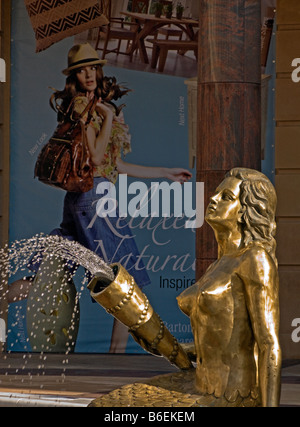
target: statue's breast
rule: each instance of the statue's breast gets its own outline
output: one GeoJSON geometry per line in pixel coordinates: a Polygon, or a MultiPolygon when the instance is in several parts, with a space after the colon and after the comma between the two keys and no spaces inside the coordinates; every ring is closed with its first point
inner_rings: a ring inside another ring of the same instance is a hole
{"type": "Polygon", "coordinates": [[[203,310],[203,312],[212,315],[216,315],[224,312],[224,311],[232,313],[233,304],[232,297],[232,283],[231,276],[222,273],[222,277],[218,277],[217,281],[212,278],[206,282],[204,286],[200,288],[197,298],[197,304],[199,309],[203,310]]]}
{"type": "Polygon", "coordinates": [[[235,300],[236,298],[240,299],[242,295],[241,293],[242,289],[240,278],[235,273],[237,265],[236,260],[225,256],[223,259],[215,263],[213,267],[206,273],[199,284],[199,289],[197,297],[197,304],[199,309],[210,315],[232,315],[236,306],[235,300]]]}

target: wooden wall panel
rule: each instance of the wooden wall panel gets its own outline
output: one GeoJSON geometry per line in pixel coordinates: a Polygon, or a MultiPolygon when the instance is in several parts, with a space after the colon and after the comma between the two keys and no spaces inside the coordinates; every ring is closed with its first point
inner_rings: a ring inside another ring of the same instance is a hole
{"type": "MultiPolygon", "coordinates": [[[[300,219],[293,219],[289,218],[285,220],[283,219],[278,219],[277,226],[277,254],[279,266],[300,266],[300,219]]],[[[300,287],[300,278],[297,271],[297,276],[296,278],[300,287]]],[[[300,303],[299,305],[299,312],[300,310],[300,303]]]]}
{"type": "Polygon", "coordinates": [[[296,30],[284,31],[284,30],[278,32],[276,39],[278,56],[276,63],[277,63],[277,73],[290,73],[291,69],[291,64],[295,57],[295,53],[299,52],[298,53],[300,58],[300,53],[299,49],[300,43],[300,31],[296,30]]]}
{"type": "Polygon", "coordinates": [[[279,264],[280,286],[280,296],[281,318],[280,339],[284,359],[300,359],[300,343],[293,339],[293,322],[300,317],[300,186],[300,84],[292,81],[292,60],[300,57],[300,0],[277,0],[276,67],[277,76],[276,85],[276,186],[278,197],[277,224],[277,255],[279,264]]]}
{"type": "Polygon", "coordinates": [[[10,16],[11,0],[0,0],[0,6],[1,10],[0,19],[0,57],[4,59],[6,63],[6,83],[0,81],[0,155],[1,159],[0,164],[0,197],[1,201],[0,224],[0,246],[8,241],[9,215],[9,138],[10,116],[10,72],[10,16]]]}
{"type": "MultiPolygon", "coordinates": [[[[276,117],[277,121],[284,121],[288,122],[295,121],[300,121],[300,84],[296,84],[292,81],[290,72],[286,78],[281,78],[277,79],[276,86],[276,117]]],[[[292,71],[292,67],[290,70],[292,71]]]]}
{"type": "MultiPolygon", "coordinates": [[[[0,82],[0,154],[1,158],[0,167],[0,246],[8,242],[9,232],[9,162],[10,140],[10,46],[11,0],[0,0],[0,58],[4,59],[6,66],[6,82],[0,82]]],[[[7,282],[2,281],[0,291],[0,317],[7,325],[8,308],[8,304],[6,296],[7,292],[7,282]]],[[[6,346],[4,337],[2,337],[0,344],[0,353],[6,351],[6,346]]]]}
{"type": "Polygon", "coordinates": [[[300,174],[281,174],[276,176],[276,188],[278,200],[278,206],[277,213],[278,217],[300,217],[300,197],[295,197],[295,195],[299,194],[300,182],[300,174]]]}
{"type": "Polygon", "coordinates": [[[281,25],[287,26],[285,25],[292,25],[299,24],[300,22],[300,9],[299,0],[277,0],[277,24],[280,28],[281,25]]]}
{"type": "Polygon", "coordinates": [[[281,344],[283,352],[283,359],[299,358],[299,347],[300,343],[294,342],[293,337],[293,332],[295,328],[293,324],[294,319],[300,318],[299,306],[300,296],[300,288],[299,284],[300,266],[290,267],[282,267],[280,271],[280,300],[285,302],[285,304],[281,304],[281,322],[280,326],[281,344]]]}
{"type": "Polygon", "coordinates": [[[300,126],[279,127],[279,125],[276,130],[276,166],[277,170],[284,169],[300,169],[300,126]]]}

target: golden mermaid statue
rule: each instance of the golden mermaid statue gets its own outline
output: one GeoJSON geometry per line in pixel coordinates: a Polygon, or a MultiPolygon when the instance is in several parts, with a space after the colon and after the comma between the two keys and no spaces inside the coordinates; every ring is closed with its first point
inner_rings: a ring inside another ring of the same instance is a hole
{"type": "Polygon", "coordinates": [[[115,282],[106,287],[99,289],[100,278],[95,277],[89,286],[93,297],[110,312],[128,326],[135,339],[149,352],[163,355],[180,368],[180,372],[156,377],[146,382],[128,385],[94,401],[90,406],[158,406],[163,407],[252,406],[275,407],[279,405],[280,393],[281,352],[278,336],[279,326],[278,268],[275,253],[276,243],[274,238],[276,230],[275,213],[277,200],[274,188],[268,178],[258,171],[242,168],[235,168],[228,173],[211,198],[206,213],[206,221],[213,228],[218,245],[218,258],[208,269],[202,278],[178,297],[179,308],[190,318],[194,337],[194,345],[183,349],[165,329],[144,295],[136,296],[137,288],[126,271],[119,265],[115,282]],[[128,290],[124,292],[124,283],[128,283],[128,290]],[[194,360],[193,366],[188,360],[194,360]]]}

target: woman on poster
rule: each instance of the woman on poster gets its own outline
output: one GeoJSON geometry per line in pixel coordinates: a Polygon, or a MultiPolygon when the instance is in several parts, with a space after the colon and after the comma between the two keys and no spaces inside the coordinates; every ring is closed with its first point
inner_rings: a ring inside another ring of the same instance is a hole
{"type": "MultiPolygon", "coordinates": [[[[139,254],[138,249],[129,226],[124,219],[116,217],[109,217],[110,227],[105,218],[98,216],[95,222],[96,206],[101,196],[96,191],[99,184],[105,182],[116,183],[119,174],[125,174],[132,177],[157,179],[162,178],[183,183],[191,179],[191,173],[187,170],[180,168],[149,167],[127,163],[121,157],[131,151],[131,140],[128,127],[125,123],[122,107],[118,107],[111,101],[116,101],[126,94],[128,90],[118,85],[115,78],[104,77],[103,66],[107,61],[100,60],[98,53],[87,43],[76,45],[68,52],[68,68],[63,71],[67,78],[64,90],[55,92],[51,100],[52,107],[58,111],[58,122],[61,123],[73,99],[73,111],[79,115],[83,112],[92,98],[97,97],[97,105],[91,121],[87,127],[86,133],[90,155],[94,171],[94,185],[91,191],[83,193],[67,192],[64,202],[63,219],[60,227],[51,233],[78,242],[90,250],[96,251],[103,259],[107,258],[112,262],[117,262],[126,256],[131,255],[126,267],[131,273],[141,288],[149,284],[150,280],[145,268],[141,268],[141,261],[138,269],[134,268],[139,254]],[[98,243],[102,241],[105,251],[105,257],[98,243]],[[118,236],[111,229],[118,229],[118,236]]],[[[112,334],[110,352],[125,353],[128,336],[127,331],[119,322],[115,321],[112,334]]],[[[33,282],[21,280],[10,287],[9,302],[26,297],[33,282]]],[[[87,114],[80,119],[85,123],[88,119],[87,114]]]]}

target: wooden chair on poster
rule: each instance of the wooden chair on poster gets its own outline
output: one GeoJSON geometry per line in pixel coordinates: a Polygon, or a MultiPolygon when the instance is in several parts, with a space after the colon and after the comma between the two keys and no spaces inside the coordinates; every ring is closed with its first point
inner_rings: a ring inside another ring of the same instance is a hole
{"type": "Polygon", "coordinates": [[[158,68],[158,72],[163,72],[166,64],[168,52],[171,50],[176,51],[183,55],[188,51],[194,51],[195,56],[198,61],[198,40],[168,40],[158,39],[156,40],[149,40],[153,45],[153,51],[151,64],[151,68],[155,69],[159,61],[158,68]]]}
{"type": "MultiPolygon", "coordinates": [[[[157,30],[154,37],[154,41],[158,39],[158,35],[162,35],[165,36],[165,40],[169,40],[169,37],[176,37],[179,39],[177,40],[182,40],[183,32],[183,31],[178,28],[175,27],[170,24],[169,26],[163,27],[157,30]]],[[[166,6],[173,3],[171,2],[173,1],[162,0],[162,3],[166,6]]]]}
{"type": "MultiPolygon", "coordinates": [[[[127,10],[135,13],[142,13],[147,14],[149,9],[150,0],[133,0],[131,6],[131,8],[127,10]]],[[[127,44],[127,51],[131,50],[130,49],[130,39],[127,44]]],[[[130,19],[125,23],[125,26],[127,22],[132,24],[132,20],[131,22],[130,19]]]]}
{"type": "Polygon", "coordinates": [[[130,56],[130,61],[132,61],[133,52],[127,47],[125,51],[121,51],[121,44],[123,40],[126,40],[127,42],[134,41],[136,37],[138,29],[138,25],[134,23],[126,22],[126,28],[125,25],[125,19],[120,17],[112,17],[111,14],[112,7],[111,0],[100,0],[100,5],[102,12],[107,18],[109,20],[109,24],[100,27],[98,31],[98,35],[95,48],[97,50],[103,50],[102,59],[105,59],[105,57],[108,53],[125,54],[130,56]],[[112,40],[118,40],[117,48],[109,49],[109,42],[112,40]],[[103,47],[99,46],[101,38],[105,39],[103,47]]]}
{"type": "Polygon", "coordinates": [[[147,14],[148,12],[150,0],[133,0],[132,3],[131,12],[139,13],[143,13],[147,14]]]}

